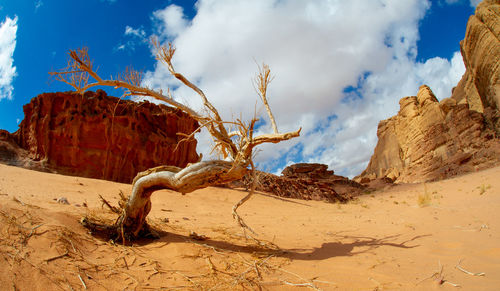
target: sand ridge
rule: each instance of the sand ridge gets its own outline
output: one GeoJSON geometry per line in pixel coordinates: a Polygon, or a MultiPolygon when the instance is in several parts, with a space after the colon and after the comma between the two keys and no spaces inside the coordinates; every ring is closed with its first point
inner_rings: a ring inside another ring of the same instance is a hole
{"type": "Polygon", "coordinates": [[[242,232],[231,217],[231,207],[247,193],[242,190],[208,188],[184,195],[169,191],[159,191],[152,196],[153,207],[149,217],[151,224],[160,231],[161,239],[140,241],[131,246],[123,246],[92,235],[79,222],[80,218],[90,214],[112,221],[116,216],[102,206],[98,194],[116,204],[119,191],[129,193],[131,185],[98,180],[44,173],[8,166],[0,165],[0,285],[2,290],[118,290],[128,289],[145,290],[227,290],[231,289],[298,290],[307,288],[325,290],[410,290],[455,289],[450,283],[459,284],[465,290],[496,290],[500,284],[497,274],[500,269],[500,180],[500,167],[434,183],[401,185],[366,194],[347,204],[337,204],[281,198],[261,193],[256,195],[240,209],[240,214],[268,245],[264,247],[242,237],[242,232]],[[460,262],[461,269],[484,276],[473,276],[455,267],[460,262]],[[66,196],[69,206],[54,200],[66,196]],[[198,240],[194,233],[209,239],[198,240]]]}

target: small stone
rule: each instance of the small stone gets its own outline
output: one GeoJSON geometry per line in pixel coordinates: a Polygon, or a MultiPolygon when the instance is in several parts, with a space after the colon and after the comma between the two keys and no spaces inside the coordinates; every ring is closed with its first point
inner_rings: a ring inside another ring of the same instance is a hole
{"type": "Polygon", "coordinates": [[[189,235],[190,238],[195,240],[202,241],[207,240],[208,238],[207,236],[198,234],[196,232],[192,231],[191,231],[189,235]]]}
{"type": "Polygon", "coordinates": [[[69,205],[70,204],[67,198],[65,197],[60,197],[56,199],[57,203],[69,205]]]}

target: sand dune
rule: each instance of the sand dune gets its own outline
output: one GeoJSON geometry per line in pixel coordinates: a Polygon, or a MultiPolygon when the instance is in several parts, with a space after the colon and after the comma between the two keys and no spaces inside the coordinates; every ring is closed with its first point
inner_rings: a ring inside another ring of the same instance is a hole
{"type": "Polygon", "coordinates": [[[131,185],[44,173],[0,165],[0,285],[2,290],[108,290],[195,290],[212,288],[216,290],[240,289],[297,290],[303,289],[340,290],[413,290],[456,289],[449,283],[458,284],[465,290],[498,290],[500,265],[500,167],[434,183],[402,185],[367,194],[348,204],[336,204],[280,198],[261,193],[257,194],[241,208],[240,212],[265,245],[245,239],[231,216],[231,206],[245,195],[244,191],[215,188],[200,190],[184,196],[174,192],[159,191],[153,195],[153,208],[149,216],[151,224],[160,232],[160,239],[136,242],[133,246],[124,246],[90,234],[79,222],[82,216],[92,215],[111,220],[116,216],[100,204],[98,193],[111,202],[117,202],[119,190],[129,193],[131,185]],[[485,275],[475,277],[456,268],[458,262],[464,270],[485,275]],[[66,196],[69,206],[54,200],[66,196]],[[207,240],[198,240],[203,235],[207,240]]]}

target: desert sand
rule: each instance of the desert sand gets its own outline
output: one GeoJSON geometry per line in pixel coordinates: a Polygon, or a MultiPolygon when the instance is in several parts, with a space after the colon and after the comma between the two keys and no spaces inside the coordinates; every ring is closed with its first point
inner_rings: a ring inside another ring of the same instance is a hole
{"type": "Polygon", "coordinates": [[[99,194],[112,203],[118,203],[120,190],[128,194],[132,185],[38,172],[0,164],[0,290],[236,290],[240,289],[289,290],[313,289],[330,290],[445,290],[457,289],[452,284],[460,285],[463,290],[498,290],[500,284],[500,167],[434,183],[399,185],[366,194],[347,204],[336,204],[280,198],[259,192],[240,208],[239,213],[256,232],[261,243],[242,237],[243,233],[231,216],[231,208],[247,192],[221,188],[208,188],[185,195],[169,191],[159,191],[152,195],[153,207],[148,219],[161,236],[156,240],[147,239],[125,246],[91,234],[78,222],[83,216],[90,216],[111,221],[117,216],[101,204],[99,194]],[[57,203],[59,197],[66,197],[69,204],[57,203]]]}

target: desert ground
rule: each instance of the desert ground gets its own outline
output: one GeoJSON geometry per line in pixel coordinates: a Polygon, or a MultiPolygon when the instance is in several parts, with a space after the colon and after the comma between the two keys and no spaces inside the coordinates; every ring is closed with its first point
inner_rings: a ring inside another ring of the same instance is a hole
{"type": "Polygon", "coordinates": [[[232,218],[230,209],[247,192],[222,188],[209,188],[184,195],[162,190],[152,195],[153,206],[148,220],[161,237],[155,240],[149,239],[123,245],[91,232],[78,222],[85,216],[112,223],[117,216],[101,203],[99,194],[112,203],[118,203],[120,190],[128,194],[132,185],[38,172],[0,164],[0,290],[236,290],[240,289],[289,290],[452,290],[461,286],[463,290],[499,290],[500,279],[500,167],[434,183],[398,185],[366,194],[347,204],[336,204],[280,198],[259,192],[240,208],[239,213],[257,234],[258,241],[243,237],[243,232],[232,218]],[[55,201],[64,196],[70,204],[55,201]]]}

